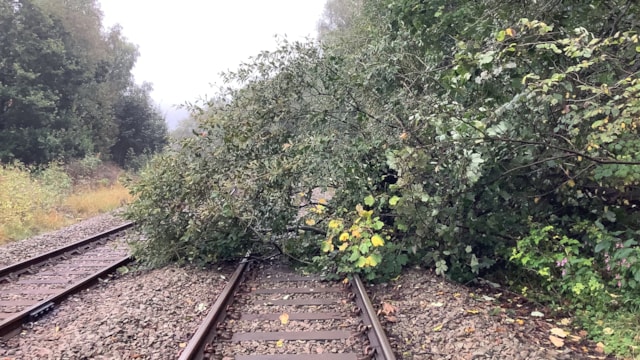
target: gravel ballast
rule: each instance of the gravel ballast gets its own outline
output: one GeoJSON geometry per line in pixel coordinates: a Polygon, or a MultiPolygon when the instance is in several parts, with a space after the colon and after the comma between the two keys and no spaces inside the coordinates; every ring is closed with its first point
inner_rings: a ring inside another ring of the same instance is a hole
{"type": "Polygon", "coordinates": [[[103,214],[80,222],[65,228],[55,231],[43,234],[27,239],[6,244],[0,247],[0,267],[4,267],[19,261],[25,260],[53,249],[76,242],[123,224],[128,222],[112,214],[103,214]]]}
{"type": "MultiPolygon", "coordinates": [[[[47,359],[176,359],[195,331],[224,286],[232,268],[206,270],[190,267],[168,266],[160,269],[132,271],[112,275],[93,287],[73,296],[59,305],[48,315],[27,327],[20,335],[0,344],[0,360],[47,359]]],[[[578,330],[547,316],[545,309],[524,302],[504,289],[471,288],[448,282],[424,269],[411,269],[391,282],[367,287],[398,359],[408,360],[437,359],[581,359],[605,358],[604,354],[593,352],[594,344],[587,342],[578,330]],[[562,346],[553,346],[549,337],[553,328],[562,328],[569,333],[562,346]],[[543,313],[542,317],[532,316],[533,311],[543,313]]],[[[0,247],[0,266],[5,266],[68,243],[80,240],[125,222],[111,215],[102,215],[64,229],[0,247]]],[[[255,323],[231,322],[234,330],[256,331],[255,323]]],[[[276,321],[266,325],[263,330],[278,330],[283,326],[276,321]]],[[[310,344],[303,352],[318,353],[321,344],[310,344]]],[[[323,307],[324,311],[345,311],[339,304],[323,307]]],[[[288,327],[299,328],[308,327],[306,323],[292,320],[288,327]]],[[[310,328],[322,329],[331,327],[330,322],[319,322],[310,328]]],[[[287,312],[292,310],[273,305],[270,311],[287,312]]],[[[274,353],[279,353],[294,344],[286,344],[274,353]]],[[[269,300],[271,295],[261,295],[258,299],[269,300]]],[[[337,348],[355,344],[335,344],[337,348]]],[[[242,352],[252,352],[251,345],[242,352]]]]}
{"type": "Polygon", "coordinates": [[[219,271],[169,266],[161,269],[138,271],[123,275],[117,275],[103,281],[98,285],[71,297],[62,303],[50,314],[33,324],[19,335],[0,345],[0,359],[175,359],[194,333],[215,299],[226,283],[226,277],[219,271]]]}
{"type": "MultiPolygon", "coordinates": [[[[59,304],[51,313],[31,324],[17,336],[5,341],[0,341],[0,360],[57,359],[175,359],[188,342],[226,282],[226,276],[232,269],[205,270],[192,267],[167,266],[161,269],[130,271],[126,268],[102,280],[96,285],[73,296],[59,304]]],[[[111,215],[101,215],[55,232],[44,234],[0,247],[0,258],[3,266],[25,259],[112,228],[126,221],[111,215]]]]}
{"type": "Polygon", "coordinates": [[[445,359],[467,360],[478,359],[515,359],[519,360],[536,359],[604,359],[606,355],[594,353],[594,344],[587,341],[564,319],[551,318],[544,308],[525,302],[522,298],[499,287],[484,286],[475,289],[448,282],[427,270],[412,269],[407,271],[397,279],[389,283],[370,286],[368,291],[373,303],[379,307],[379,316],[398,358],[408,360],[445,359]],[[551,343],[552,329],[561,328],[567,332],[563,346],[556,346],[551,343]]]}

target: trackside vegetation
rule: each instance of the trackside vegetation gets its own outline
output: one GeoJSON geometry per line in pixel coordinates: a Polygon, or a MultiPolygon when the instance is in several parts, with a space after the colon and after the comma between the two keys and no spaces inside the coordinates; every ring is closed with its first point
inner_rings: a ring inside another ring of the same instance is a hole
{"type": "Polygon", "coordinates": [[[258,54],[226,76],[216,98],[191,110],[199,121],[194,136],[183,138],[153,160],[132,189],[136,199],[127,212],[149,239],[136,249],[137,257],[155,266],[175,261],[202,264],[237,258],[250,249],[272,246],[312,269],[341,277],[358,272],[370,280],[389,279],[411,264],[432,268],[439,275],[464,283],[480,276],[497,278],[514,289],[576,316],[594,339],[603,343],[607,351],[633,357],[639,351],[640,265],[640,100],[640,8],[635,1],[539,1],[535,2],[382,0],[365,2],[331,0],[322,23],[321,41],[295,42],[281,41],[278,50],[258,54]],[[331,199],[312,196],[316,188],[335,191],[331,199]]]}
{"type": "Polygon", "coordinates": [[[105,163],[95,156],[88,156],[67,164],[51,163],[45,166],[30,166],[19,163],[0,165],[0,244],[6,243],[70,225],[80,220],[119,208],[131,201],[131,195],[121,180],[124,176],[124,171],[112,163],[105,163]]]}

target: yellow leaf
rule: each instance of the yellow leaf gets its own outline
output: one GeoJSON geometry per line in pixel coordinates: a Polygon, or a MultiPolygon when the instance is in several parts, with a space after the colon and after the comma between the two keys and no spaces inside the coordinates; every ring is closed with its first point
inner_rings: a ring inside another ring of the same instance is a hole
{"type": "Polygon", "coordinates": [[[564,346],[564,340],[562,340],[562,339],[552,335],[551,336],[550,334],[549,339],[553,345],[559,348],[564,346]]]}
{"type": "Polygon", "coordinates": [[[340,235],[339,240],[343,242],[347,241],[349,238],[349,234],[345,232],[340,235]]]}
{"type": "Polygon", "coordinates": [[[366,258],[365,259],[365,266],[369,266],[373,267],[377,265],[378,264],[376,260],[375,260],[371,255],[366,258]]]}
{"type": "Polygon", "coordinates": [[[460,297],[462,295],[459,293],[455,293],[452,295],[456,298],[460,297]]]}
{"type": "Polygon", "coordinates": [[[554,335],[561,338],[565,338],[568,334],[567,332],[562,329],[558,328],[552,328],[550,331],[552,335],[554,335]]]}
{"type": "Polygon", "coordinates": [[[288,323],[289,319],[289,315],[286,313],[284,313],[279,316],[279,319],[282,325],[286,325],[288,323]]]}
{"type": "Polygon", "coordinates": [[[516,321],[515,321],[518,325],[523,326],[525,322],[523,319],[516,319],[516,321]]]}
{"type": "Polygon", "coordinates": [[[360,238],[361,236],[361,230],[358,228],[352,230],[351,235],[355,238],[360,238]]]}
{"type": "Polygon", "coordinates": [[[534,199],[534,203],[537,204],[539,203],[540,199],[540,197],[535,197],[534,199]]]}
{"type": "Polygon", "coordinates": [[[314,223],[316,223],[314,219],[306,219],[305,222],[307,225],[312,226],[316,224],[314,223]]]}
{"type": "Polygon", "coordinates": [[[567,185],[572,188],[576,185],[574,180],[572,179],[571,179],[567,181],[567,185]]]}
{"type": "Polygon", "coordinates": [[[465,333],[470,334],[475,332],[475,328],[471,327],[468,327],[464,329],[465,333]]]}
{"type": "Polygon", "coordinates": [[[404,132],[400,135],[400,139],[405,140],[408,136],[409,135],[405,132],[404,132]]]}
{"type": "Polygon", "coordinates": [[[342,252],[342,251],[346,250],[346,248],[350,245],[346,242],[338,246],[338,250],[342,252]]]}
{"type": "Polygon", "coordinates": [[[371,242],[374,247],[382,246],[384,245],[384,241],[380,235],[376,234],[371,238],[371,242]]]}
{"type": "Polygon", "coordinates": [[[322,249],[323,251],[328,253],[334,250],[334,246],[331,240],[332,239],[327,239],[327,240],[322,242],[322,249]]]}
{"type": "Polygon", "coordinates": [[[564,318],[560,320],[560,324],[566,326],[571,324],[571,319],[569,318],[564,318]]]}
{"type": "Polygon", "coordinates": [[[435,327],[433,329],[434,332],[438,332],[442,330],[443,324],[439,324],[441,325],[438,325],[435,327]]]}
{"type": "Polygon", "coordinates": [[[469,310],[466,310],[467,313],[472,314],[478,314],[479,312],[479,310],[473,309],[469,310]]]}
{"type": "Polygon", "coordinates": [[[285,340],[281,339],[277,341],[276,344],[277,347],[283,347],[284,343],[284,341],[285,340]]]}
{"type": "Polygon", "coordinates": [[[320,204],[326,205],[327,204],[327,200],[323,198],[319,198],[317,202],[320,204]]]}
{"type": "Polygon", "coordinates": [[[185,348],[187,345],[187,343],[185,342],[181,342],[180,344],[179,342],[179,347],[181,348],[185,348]]]}
{"type": "Polygon", "coordinates": [[[348,284],[349,283],[349,279],[347,278],[346,278],[341,282],[344,284],[348,284]]]}
{"type": "Polygon", "coordinates": [[[514,29],[510,28],[508,28],[505,30],[505,34],[509,35],[510,37],[514,37],[516,33],[514,29]]]}
{"type": "Polygon", "coordinates": [[[614,332],[614,330],[608,327],[603,329],[603,333],[606,335],[612,335],[614,332]]]}

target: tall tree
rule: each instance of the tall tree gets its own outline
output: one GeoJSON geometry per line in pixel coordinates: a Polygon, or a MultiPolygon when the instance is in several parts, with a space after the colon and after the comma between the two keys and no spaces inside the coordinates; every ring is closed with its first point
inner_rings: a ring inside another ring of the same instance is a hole
{"type": "MultiPolygon", "coordinates": [[[[98,152],[108,157],[120,134],[127,134],[128,129],[119,129],[120,125],[129,123],[116,117],[117,108],[124,97],[132,96],[130,89],[135,88],[131,71],[138,56],[137,47],[126,40],[119,26],[104,31],[101,24],[102,16],[97,0],[69,0],[65,1],[45,0],[1,0],[0,5],[0,66],[0,161],[9,161],[17,159],[30,163],[42,163],[58,158],[76,157],[98,152]]],[[[161,126],[153,126],[161,139],[167,131],[161,126]]]]}
{"type": "Polygon", "coordinates": [[[146,83],[140,86],[136,85],[130,86],[127,90],[118,100],[115,106],[115,114],[119,131],[116,141],[110,150],[114,161],[123,166],[127,166],[133,156],[152,153],[160,151],[167,142],[167,126],[164,118],[154,105],[150,95],[152,88],[150,84],[146,83]]]}

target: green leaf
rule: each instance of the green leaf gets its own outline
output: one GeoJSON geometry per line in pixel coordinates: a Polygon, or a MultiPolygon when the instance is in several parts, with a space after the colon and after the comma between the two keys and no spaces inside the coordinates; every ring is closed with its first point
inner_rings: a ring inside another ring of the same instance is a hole
{"type": "Polygon", "coordinates": [[[372,229],[378,230],[382,229],[384,227],[384,223],[382,221],[378,220],[376,221],[375,221],[372,227],[374,228],[372,229]]]}
{"type": "Polygon", "coordinates": [[[365,197],[364,201],[365,205],[369,206],[373,206],[375,202],[374,196],[370,195],[366,197],[365,197]]]}
{"type": "Polygon", "coordinates": [[[390,206],[396,206],[396,205],[400,199],[400,197],[396,196],[394,196],[390,198],[389,201],[390,206]]]}

